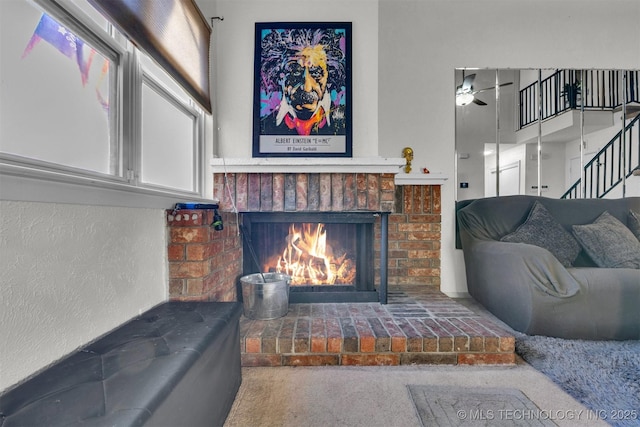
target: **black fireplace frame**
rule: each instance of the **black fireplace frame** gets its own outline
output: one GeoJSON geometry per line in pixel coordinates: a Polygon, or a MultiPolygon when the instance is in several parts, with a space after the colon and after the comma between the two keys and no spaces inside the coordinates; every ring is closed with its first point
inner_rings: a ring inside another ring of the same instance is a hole
{"type": "Polygon", "coordinates": [[[315,211],[275,212],[242,212],[243,254],[243,271],[245,275],[255,273],[258,268],[249,249],[248,245],[253,246],[253,225],[261,223],[298,223],[355,224],[357,237],[356,244],[358,257],[363,256],[364,248],[371,248],[368,252],[370,259],[357,261],[356,283],[352,285],[310,286],[291,286],[289,300],[292,303],[358,302],[379,302],[383,304],[387,304],[388,222],[388,213],[373,211],[315,211]],[[381,230],[380,253],[380,281],[376,288],[374,264],[375,223],[380,219],[381,230]],[[362,265],[363,261],[369,266],[363,270],[362,265]]]}

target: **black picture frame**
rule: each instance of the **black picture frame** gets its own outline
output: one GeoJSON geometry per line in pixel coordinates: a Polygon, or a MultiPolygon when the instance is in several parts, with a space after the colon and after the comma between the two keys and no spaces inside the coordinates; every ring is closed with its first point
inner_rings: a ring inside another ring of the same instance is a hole
{"type": "Polygon", "coordinates": [[[282,22],[266,23],[255,23],[254,88],[253,119],[253,157],[352,157],[352,77],[351,56],[352,26],[350,22],[282,22]]]}

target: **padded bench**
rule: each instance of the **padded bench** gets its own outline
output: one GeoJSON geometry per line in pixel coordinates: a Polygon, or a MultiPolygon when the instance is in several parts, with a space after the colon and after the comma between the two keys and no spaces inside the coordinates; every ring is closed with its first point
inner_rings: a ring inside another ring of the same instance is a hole
{"type": "Polygon", "coordinates": [[[119,327],[97,341],[82,348],[23,383],[0,396],[0,426],[69,426],[73,425],[108,426],[180,426],[223,425],[241,383],[241,365],[239,335],[239,320],[242,310],[240,302],[166,302],[152,309],[119,327]]]}

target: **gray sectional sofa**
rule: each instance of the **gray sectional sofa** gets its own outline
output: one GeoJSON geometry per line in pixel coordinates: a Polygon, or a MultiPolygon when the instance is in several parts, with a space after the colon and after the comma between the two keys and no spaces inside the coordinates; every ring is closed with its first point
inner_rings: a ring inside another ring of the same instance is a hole
{"type": "Polygon", "coordinates": [[[640,340],[640,198],[560,200],[533,196],[506,196],[459,202],[457,207],[458,231],[464,255],[469,293],[491,312],[515,330],[531,335],[542,335],[573,339],[606,340],[640,340]]]}

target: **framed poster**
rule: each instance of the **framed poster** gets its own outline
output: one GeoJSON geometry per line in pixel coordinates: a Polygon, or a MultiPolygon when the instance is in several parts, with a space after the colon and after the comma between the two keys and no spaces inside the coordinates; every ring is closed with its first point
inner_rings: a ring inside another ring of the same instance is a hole
{"type": "Polygon", "coordinates": [[[351,23],[338,22],[324,23],[256,23],[253,128],[253,157],[352,157],[351,70],[351,23]]]}

